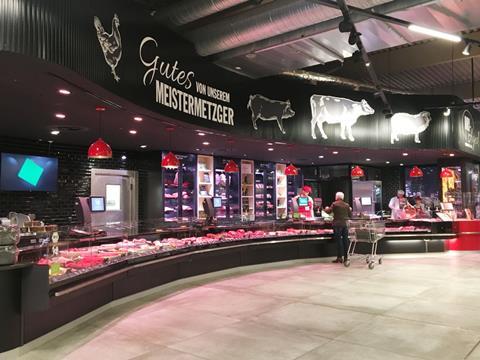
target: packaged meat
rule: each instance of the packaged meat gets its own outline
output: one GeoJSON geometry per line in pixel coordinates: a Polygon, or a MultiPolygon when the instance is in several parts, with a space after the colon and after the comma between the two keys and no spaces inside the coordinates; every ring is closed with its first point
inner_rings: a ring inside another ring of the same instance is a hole
{"type": "Polygon", "coordinates": [[[16,247],[17,246],[0,246],[0,265],[11,265],[17,263],[18,257],[18,251],[16,247]]]}

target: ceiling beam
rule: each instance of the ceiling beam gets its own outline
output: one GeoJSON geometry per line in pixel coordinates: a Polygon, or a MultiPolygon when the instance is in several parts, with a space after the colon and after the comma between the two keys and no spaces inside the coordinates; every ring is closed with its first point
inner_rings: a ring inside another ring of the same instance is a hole
{"type": "MultiPolygon", "coordinates": [[[[302,28],[298,29],[242,46],[209,56],[212,61],[219,61],[249,54],[254,54],[263,50],[280,46],[286,43],[290,43],[312,37],[327,31],[333,30],[338,28],[338,24],[343,20],[343,16],[324,21],[302,28]]],[[[366,9],[372,13],[386,14],[407,9],[411,7],[425,5],[435,1],[429,0],[403,0],[389,2],[366,9]]],[[[360,22],[368,19],[372,16],[355,12],[351,17],[354,23],[360,22]]]]}
{"type": "MultiPolygon", "coordinates": [[[[461,54],[466,44],[462,42],[456,44],[438,39],[434,39],[409,46],[405,46],[384,50],[374,53],[369,54],[370,59],[375,67],[378,76],[381,77],[386,74],[393,74],[432,66],[437,64],[450,63],[452,60],[452,45],[453,47],[453,61],[465,60],[470,57],[476,57],[480,56],[480,46],[473,45],[470,51],[471,55],[467,57],[461,54]],[[409,59],[415,59],[415,61],[409,61],[409,59]]],[[[348,77],[359,78],[363,69],[362,64],[355,63],[352,61],[346,61],[341,71],[341,76],[348,77]]],[[[468,38],[480,41],[480,31],[469,33],[468,38]]]]}

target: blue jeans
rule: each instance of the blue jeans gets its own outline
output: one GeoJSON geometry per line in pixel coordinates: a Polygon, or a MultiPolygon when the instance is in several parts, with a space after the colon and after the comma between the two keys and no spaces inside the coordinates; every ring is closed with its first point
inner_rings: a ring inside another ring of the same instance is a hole
{"type": "Polygon", "coordinates": [[[347,258],[348,247],[349,245],[348,230],[347,226],[333,226],[334,236],[334,238],[337,244],[337,257],[339,258],[343,257],[347,258]]]}

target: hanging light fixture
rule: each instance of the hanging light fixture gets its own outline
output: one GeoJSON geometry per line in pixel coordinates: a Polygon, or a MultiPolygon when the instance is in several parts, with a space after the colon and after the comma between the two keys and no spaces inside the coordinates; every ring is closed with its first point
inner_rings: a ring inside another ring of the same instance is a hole
{"type": "Polygon", "coordinates": [[[239,172],[239,168],[237,164],[236,164],[234,160],[229,160],[226,165],[225,164],[224,171],[227,173],[237,173],[239,172]]]}
{"type": "Polygon", "coordinates": [[[359,177],[363,177],[364,176],[364,172],[362,168],[357,165],[351,171],[351,177],[355,177],[355,178],[359,177]]]}
{"type": "Polygon", "coordinates": [[[104,141],[101,137],[102,130],[101,125],[101,116],[102,112],[106,111],[106,108],[98,105],[95,109],[99,115],[99,138],[89,146],[88,153],[88,159],[108,159],[112,158],[112,150],[109,144],[104,141]]]}
{"type": "Polygon", "coordinates": [[[288,176],[294,176],[298,175],[298,168],[297,168],[292,164],[290,163],[285,169],[285,175],[288,176]]]}
{"type": "Polygon", "coordinates": [[[440,177],[443,178],[449,178],[454,177],[453,171],[447,168],[443,168],[440,174],[440,177]]]}
{"type": "Polygon", "coordinates": [[[415,166],[410,170],[409,175],[410,177],[414,178],[423,177],[423,171],[417,166],[415,166]]]}
{"type": "MultiPolygon", "coordinates": [[[[163,168],[170,169],[177,169],[180,165],[180,163],[177,157],[171,151],[167,153],[167,154],[162,160],[161,165],[163,168]]],[[[169,134],[169,145],[171,149],[171,134],[174,130],[174,127],[167,127],[166,130],[169,134]]]]}
{"type": "MultiPolygon", "coordinates": [[[[231,159],[227,162],[227,163],[224,168],[225,173],[237,173],[239,172],[239,168],[235,161],[231,159]]],[[[232,149],[232,145],[234,141],[231,139],[227,139],[227,142],[230,146],[230,153],[232,149]]]]}

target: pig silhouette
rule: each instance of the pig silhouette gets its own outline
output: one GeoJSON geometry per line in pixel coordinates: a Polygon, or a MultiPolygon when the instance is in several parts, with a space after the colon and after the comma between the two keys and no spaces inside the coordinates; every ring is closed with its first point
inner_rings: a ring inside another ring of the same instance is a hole
{"type": "Polygon", "coordinates": [[[276,120],[280,131],[284,134],[286,133],[283,124],[283,119],[289,118],[294,116],[295,112],[292,110],[290,100],[284,101],[272,100],[258,94],[254,95],[250,95],[249,100],[247,104],[247,108],[251,110],[252,116],[252,121],[254,129],[257,130],[257,120],[260,119],[267,121],[272,121],[276,120]]]}
{"type": "Polygon", "coordinates": [[[392,116],[391,121],[391,144],[395,144],[395,141],[399,141],[398,135],[414,135],[415,143],[421,143],[419,136],[419,134],[425,131],[428,127],[431,120],[430,112],[423,111],[419,113],[414,115],[406,113],[397,113],[392,116]]]}

